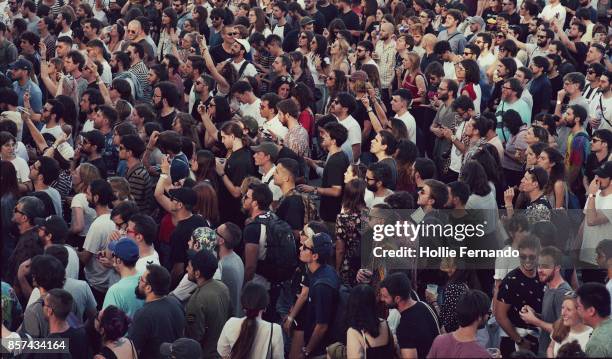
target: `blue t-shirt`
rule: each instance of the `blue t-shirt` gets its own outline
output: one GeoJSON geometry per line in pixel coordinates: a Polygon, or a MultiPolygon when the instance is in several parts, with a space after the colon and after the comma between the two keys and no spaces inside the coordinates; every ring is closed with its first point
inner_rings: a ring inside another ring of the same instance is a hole
{"type": "Polygon", "coordinates": [[[123,278],[109,288],[105,297],[103,305],[103,309],[111,305],[113,305],[124,311],[130,318],[133,318],[135,313],[144,305],[144,300],[136,298],[135,289],[138,285],[140,274],[135,275],[123,278]]]}
{"type": "Polygon", "coordinates": [[[338,289],[340,285],[340,280],[336,271],[329,265],[324,265],[311,274],[310,272],[310,282],[311,284],[308,295],[308,312],[306,319],[304,334],[306,343],[308,342],[314,330],[315,324],[328,324],[328,330],[324,338],[317,348],[312,351],[311,355],[320,355],[324,354],[326,346],[330,344],[331,333],[330,332],[335,313],[336,304],[338,297],[338,289]]]}
{"type": "Polygon", "coordinates": [[[42,106],[43,108],[42,99],[42,92],[39,86],[30,80],[28,80],[24,86],[20,86],[18,81],[13,82],[13,90],[17,93],[18,97],[18,106],[24,106],[24,94],[29,91],[30,93],[30,103],[32,110],[36,113],[42,113],[42,106]]]}

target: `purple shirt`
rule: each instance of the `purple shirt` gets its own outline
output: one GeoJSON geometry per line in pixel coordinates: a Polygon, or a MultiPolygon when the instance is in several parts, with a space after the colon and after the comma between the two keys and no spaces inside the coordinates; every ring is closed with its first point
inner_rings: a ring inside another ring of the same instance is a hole
{"type": "Polygon", "coordinates": [[[460,342],[456,340],[452,333],[439,335],[435,338],[427,358],[491,358],[491,356],[486,349],[475,341],[467,342],[460,342]]]}

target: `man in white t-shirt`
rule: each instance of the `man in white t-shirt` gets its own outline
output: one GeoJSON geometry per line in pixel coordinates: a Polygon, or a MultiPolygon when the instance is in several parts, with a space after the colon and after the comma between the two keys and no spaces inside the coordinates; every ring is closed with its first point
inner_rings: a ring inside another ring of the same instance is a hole
{"type": "Polygon", "coordinates": [[[273,195],[273,205],[278,202],[283,195],[281,188],[275,184],[273,178],[276,168],[274,164],[278,158],[279,148],[272,142],[267,141],[261,143],[257,146],[250,146],[253,154],[255,165],[259,167],[259,171],[262,176],[262,182],[268,186],[273,195]]]}
{"type": "Polygon", "coordinates": [[[79,259],[76,250],[72,247],[65,244],[69,231],[68,227],[63,218],[57,215],[53,215],[46,218],[36,218],[35,223],[38,227],[38,235],[42,242],[44,249],[54,244],[63,245],[68,250],[68,263],[66,267],[66,277],[69,278],[78,279],[79,271],[79,259]]]}
{"type": "Polygon", "coordinates": [[[602,129],[607,129],[612,131],[612,86],[610,81],[612,80],[612,72],[606,70],[600,77],[600,91],[591,102],[589,114],[590,114],[590,121],[593,128],[602,129]]]}
{"type": "Polygon", "coordinates": [[[288,129],[280,121],[278,117],[278,111],[276,105],[281,101],[281,97],[274,93],[266,93],[261,97],[260,114],[265,121],[262,126],[264,131],[264,135],[269,134],[276,139],[284,139],[288,131],[288,129]]]}
{"type": "Polygon", "coordinates": [[[357,162],[361,154],[361,128],[358,122],[350,115],[354,110],[356,106],[355,98],[347,92],[342,92],[337,94],[335,99],[332,100],[332,104],[330,111],[348,131],[348,138],[342,146],[343,151],[345,151],[345,146],[349,147],[353,155],[351,162],[357,162]]]}
{"type": "Polygon", "coordinates": [[[481,51],[477,61],[481,71],[485,72],[491,65],[495,63],[497,59],[495,55],[491,51],[493,40],[489,33],[478,33],[474,42],[473,43],[479,47],[481,51]]]}
{"type": "Polygon", "coordinates": [[[236,100],[240,103],[240,112],[243,117],[248,116],[253,117],[257,122],[260,128],[266,120],[261,116],[260,109],[261,100],[254,95],[252,87],[249,82],[244,80],[240,80],[231,86],[231,93],[236,100]]]}
{"type": "Polygon", "coordinates": [[[583,239],[580,255],[580,260],[597,266],[595,249],[601,240],[607,238],[612,231],[612,161],[608,161],[595,171],[595,177],[588,187],[587,194],[587,200],[584,211],[585,215],[585,219],[583,239]]]}
{"type": "Polygon", "coordinates": [[[233,57],[232,60],[232,64],[239,76],[237,77],[241,80],[248,76],[253,77],[258,74],[257,70],[254,65],[245,59],[245,57],[250,51],[250,45],[248,41],[244,39],[237,39],[232,46],[230,51],[233,57]]]}
{"type": "Polygon", "coordinates": [[[412,96],[410,92],[406,89],[398,89],[392,96],[391,104],[391,108],[394,113],[395,111],[395,117],[401,120],[406,126],[408,133],[408,139],[412,142],[416,144],[417,134],[417,128],[415,118],[407,111],[412,101],[412,96]]]}
{"type": "Polygon", "coordinates": [[[59,123],[59,121],[62,117],[64,113],[64,106],[58,101],[54,99],[49,99],[43,107],[41,119],[44,124],[40,132],[42,134],[49,133],[53,135],[57,139],[63,136],[63,131],[59,123]]]}
{"type": "Polygon", "coordinates": [[[475,113],[473,101],[467,96],[463,95],[456,98],[452,105],[452,108],[463,121],[457,125],[454,131],[449,128],[443,129],[443,135],[452,142],[452,146],[450,156],[450,164],[449,168],[453,176],[458,176],[461,170],[463,159],[463,155],[467,150],[469,146],[464,143],[463,139],[466,134],[464,132],[467,123],[475,113]]]}
{"type": "Polygon", "coordinates": [[[137,213],[130,217],[128,221],[126,232],[127,237],[133,239],[137,245],[139,250],[139,257],[135,266],[136,271],[140,273],[144,273],[148,264],[160,264],[159,256],[154,247],[153,243],[157,236],[158,225],[153,218],[145,214],[137,213]]]}
{"type": "Polygon", "coordinates": [[[59,163],[54,158],[42,156],[30,168],[30,172],[29,177],[33,185],[34,191],[42,191],[48,194],[52,201],[56,215],[62,216],[62,208],[61,197],[57,189],[50,186],[59,177],[60,171],[59,163]]]}

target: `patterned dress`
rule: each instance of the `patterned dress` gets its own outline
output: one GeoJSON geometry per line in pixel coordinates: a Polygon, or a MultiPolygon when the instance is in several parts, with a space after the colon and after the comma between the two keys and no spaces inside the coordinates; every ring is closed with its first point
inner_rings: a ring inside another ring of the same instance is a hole
{"type": "Polygon", "coordinates": [[[337,216],[336,223],[336,240],[340,240],[344,242],[345,246],[345,253],[340,270],[340,275],[343,282],[349,286],[356,286],[356,274],[361,266],[361,239],[364,227],[367,223],[369,210],[365,209],[359,212],[342,212],[337,216]]]}

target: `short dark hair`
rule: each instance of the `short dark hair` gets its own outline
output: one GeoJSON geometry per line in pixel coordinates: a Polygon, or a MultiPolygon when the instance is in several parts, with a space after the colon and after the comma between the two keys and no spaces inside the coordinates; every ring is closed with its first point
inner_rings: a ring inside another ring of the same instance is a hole
{"type": "Polygon", "coordinates": [[[379,162],[375,162],[369,165],[368,170],[372,172],[375,182],[381,181],[385,188],[389,188],[394,184],[391,183],[392,177],[392,170],[388,164],[379,162]]]}
{"type": "Polygon", "coordinates": [[[46,298],[48,302],[48,306],[52,309],[54,314],[58,319],[62,320],[66,320],[72,309],[74,301],[73,296],[67,291],[63,289],[59,288],[55,288],[48,291],[46,298]]]}
{"type": "Polygon", "coordinates": [[[568,107],[572,110],[575,118],[579,118],[580,120],[579,119],[580,124],[582,124],[586,121],[588,114],[587,110],[581,105],[575,104],[568,107]]]}
{"type": "Polygon", "coordinates": [[[362,47],[367,51],[365,52],[370,52],[370,53],[374,51],[374,47],[371,41],[365,40],[364,40],[357,43],[357,47],[361,46],[362,47]]]}
{"type": "Polygon", "coordinates": [[[123,222],[128,222],[134,215],[138,213],[139,209],[137,204],[133,201],[122,201],[111,210],[110,217],[111,219],[117,216],[120,216],[123,222]]]}
{"type": "Polygon", "coordinates": [[[517,99],[518,98],[522,97],[523,87],[519,80],[513,77],[512,77],[505,80],[504,79],[504,84],[508,84],[512,90],[516,92],[517,99]]]}
{"type": "Polygon", "coordinates": [[[435,209],[439,209],[443,208],[446,204],[448,200],[448,189],[444,183],[434,179],[428,179],[424,181],[424,185],[430,186],[430,198],[434,199],[434,203],[432,207],[435,209]]]}
{"type": "Polygon", "coordinates": [[[466,204],[468,200],[470,195],[471,195],[469,186],[465,183],[461,181],[456,181],[449,183],[448,186],[450,189],[451,195],[456,197],[459,198],[459,199],[462,204],[466,204]]]}
{"type": "Polygon", "coordinates": [[[50,255],[37,255],[31,259],[31,273],[36,283],[36,285],[48,291],[55,288],[62,288],[65,281],[65,269],[60,260],[50,255]]]}
{"type": "Polygon", "coordinates": [[[521,241],[518,246],[518,250],[525,249],[531,249],[537,251],[535,252],[539,252],[541,248],[540,241],[537,237],[533,236],[529,236],[521,241]]]}
{"type": "Polygon", "coordinates": [[[102,28],[102,23],[96,18],[88,18],[83,21],[83,25],[88,24],[94,29],[97,35],[99,33],[101,28],[102,28]]]}
{"type": "Polygon", "coordinates": [[[282,100],[280,96],[279,97],[276,93],[270,92],[265,94],[261,97],[261,101],[267,101],[268,103],[268,107],[274,110],[275,114],[276,113],[278,112],[277,108],[277,104],[282,100]]]}
{"type": "Polygon", "coordinates": [[[486,47],[490,49],[492,44],[492,37],[489,33],[483,32],[481,32],[477,34],[476,35],[477,38],[480,37],[484,43],[488,45],[488,46],[486,47]]]}
{"type": "Polygon", "coordinates": [[[445,40],[441,40],[443,41],[437,41],[434,46],[434,53],[438,55],[442,55],[447,52],[452,52],[452,50],[449,42],[445,40]]]}
{"type": "Polygon", "coordinates": [[[398,96],[405,102],[407,106],[410,106],[412,99],[413,101],[412,94],[406,89],[402,89],[404,88],[396,90],[393,94],[394,96],[398,96]]]}
{"type": "Polygon", "coordinates": [[[67,249],[65,245],[61,244],[52,244],[44,249],[44,254],[46,255],[50,255],[58,259],[62,264],[64,268],[66,268],[68,264],[69,258],[69,254],[67,249]]]}
{"type": "Polygon", "coordinates": [[[533,177],[538,184],[539,189],[542,190],[544,189],[548,182],[548,177],[549,179],[548,173],[541,167],[537,166],[533,168],[528,170],[527,169],[527,173],[533,177]]]}
{"type": "Polygon", "coordinates": [[[235,223],[231,222],[225,222],[226,229],[229,233],[229,236],[222,237],[225,241],[225,245],[228,249],[232,249],[236,248],[240,245],[242,238],[242,230],[235,223]]]}
{"type": "Polygon", "coordinates": [[[150,245],[154,243],[157,238],[157,229],[158,227],[156,222],[151,216],[141,213],[137,213],[132,216],[128,220],[134,223],[134,231],[142,235],[146,244],[150,245]]]}
{"type": "Polygon", "coordinates": [[[175,84],[169,81],[162,81],[157,83],[155,87],[159,88],[161,93],[162,98],[165,99],[170,107],[174,107],[179,104],[180,99],[180,95],[178,90],[175,84]]]}
{"type": "Polygon", "coordinates": [[[377,133],[380,135],[381,139],[381,145],[386,145],[387,147],[385,151],[386,156],[387,155],[392,155],[396,152],[399,142],[394,136],[392,132],[387,130],[382,130],[377,133]]]}
{"type": "Polygon", "coordinates": [[[336,95],[336,97],[337,103],[341,105],[342,107],[347,108],[349,114],[353,112],[355,110],[356,106],[356,102],[354,96],[353,96],[347,92],[341,92],[336,95]]]}
{"type": "Polygon", "coordinates": [[[126,151],[131,151],[134,157],[140,159],[145,150],[146,146],[144,142],[139,135],[132,134],[128,135],[122,136],[120,142],[125,147],[126,151]]]}
{"type": "Polygon", "coordinates": [[[118,118],[118,113],[116,109],[109,105],[102,104],[104,105],[98,105],[98,111],[100,111],[101,112],[103,117],[107,119],[109,121],[109,125],[112,129],[113,128],[117,122],[118,118]]]}
{"type": "Polygon", "coordinates": [[[329,135],[331,139],[335,140],[336,146],[341,147],[345,143],[348,138],[348,130],[341,124],[337,122],[328,122],[323,128],[329,135]]]}
{"type": "Polygon", "coordinates": [[[479,290],[469,290],[460,296],[455,309],[459,326],[462,327],[466,327],[470,325],[480,318],[484,318],[488,314],[491,302],[490,298],[483,292],[479,290]]]}
{"type": "Polygon", "coordinates": [[[436,166],[433,160],[423,157],[418,157],[414,162],[415,171],[417,171],[422,179],[429,179],[436,178],[437,173],[436,166]]]}
{"type": "Polygon", "coordinates": [[[600,241],[596,247],[596,251],[602,253],[606,259],[612,259],[612,239],[605,239],[601,241],[600,241]]]}
{"type": "Polygon", "coordinates": [[[540,257],[544,256],[548,256],[552,258],[555,266],[561,266],[562,262],[563,254],[559,248],[552,246],[547,246],[542,248],[540,253],[540,257]]]}
{"type": "Polygon", "coordinates": [[[252,191],[252,200],[257,202],[260,210],[268,210],[273,200],[273,196],[271,191],[267,184],[261,183],[252,183],[249,187],[252,191]]]}
{"type": "Polygon", "coordinates": [[[548,61],[545,57],[541,56],[537,56],[532,59],[532,63],[538,67],[542,68],[544,73],[547,73],[549,69],[549,65],[550,65],[548,61]]]}
{"type": "Polygon", "coordinates": [[[578,84],[579,85],[579,89],[581,92],[584,88],[586,81],[585,75],[579,72],[569,72],[571,73],[567,73],[563,78],[563,82],[570,82],[574,84],[578,84]]]}
{"type": "Polygon", "coordinates": [[[240,80],[242,81],[238,81],[232,85],[231,84],[231,88],[230,93],[233,94],[237,93],[239,94],[243,94],[247,92],[251,92],[254,90],[253,89],[249,82],[244,80],[240,80]]]}
{"type": "Polygon", "coordinates": [[[67,58],[70,58],[74,63],[78,65],[78,70],[83,70],[84,67],[86,62],[85,57],[77,50],[72,50],[67,54],[67,58]]]}
{"type": "Polygon", "coordinates": [[[137,52],[140,59],[143,59],[145,55],[145,51],[143,46],[140,43],[136,42],[131,42],[128,46],[129,48],[129,46],[133,47],[136,52],[137,52]]]}
{"type": "Polygon", "coordinates": [[[194,255],[202,257],[204,255],[204,258],[198,258],[198,260],[190,260],[192,267],[194,271],[199,271],[202,277],[207,280],[211,279],[218,268],[218,261],[215,255],[211,251],[206,249],[203,249],[198,253],[194,255]]]}
{"type": "Polygon", "coordinates": [[[97,179],[92,181],[90,185],[92,197],[98,195],[98,204],[106,206],[111,205],[114,200],[116,199],[111,186],[106,180],[102,179],[97,179]]]}
{"type": "Polygon", "coordinates": [[[297,161],[291,158],[281,158],[277,160],[277,165],[282,165],[284,169],[286,169],[292,177],[295,182],[295,179],[299,177],[299,165],[297,161]]]}
{"type": "Polygon", "coordinates": [[[300,113],[299,108],[297,104],[294,100],[290,99],[286,99],[277,103],[276,107],[279,112],[282,112],[288,115],[297,119],[300,113]]]}
{"type": "Polygon", "coordinates": [[[149,264],[146,268],[148,272],[146,279],[145,277],[146,282],[150,285],[153,293],[158,296],[163,296],[169,294],[170,284],[170,274],[167,269],[160,265],[153,264],[149,264]]]}
{"type": "Polygon", "coordinates": [[[57,180],[60,174],[60,168],[59,163],[55,159],[50,157],[43,156],[38,159],[40,163],[39,171],[43,176],[43,184],[50,186],[53,182],[57,180]]]}
{"type": "Polygon", "coordinates": [[[401,272],[397,272],[389,275],[380,283],[380,288],[386,288],[392,298],[393,297],[399,296],[401,299],[406,300],[410,298],[412,293],[412,287],[411,282],[409,278],[405,273],[401,272]]]}
{"type": "Polygon", "coordinates": [[[611,305],[610,307],[611,300],[610,293],[603,284],[594,282],[585,283],[577,289],[576,294],[584,308],[587,309],[593,307],[598,316],[603,318],[610,316],[611,310],[611,305]]]}
{"type": "Polygon", "coordinates": [[[461,109],[465,111],[472,110],[474,110],[474,104],[472,100],[468,96],[464,95],[460,95],[453,101],[452,105],[452,109],[454,110],[461,109]]]}

